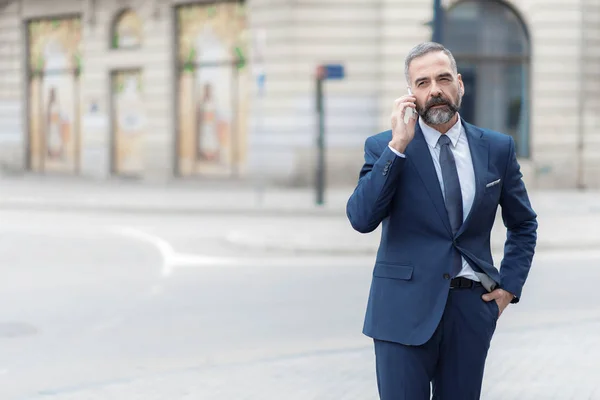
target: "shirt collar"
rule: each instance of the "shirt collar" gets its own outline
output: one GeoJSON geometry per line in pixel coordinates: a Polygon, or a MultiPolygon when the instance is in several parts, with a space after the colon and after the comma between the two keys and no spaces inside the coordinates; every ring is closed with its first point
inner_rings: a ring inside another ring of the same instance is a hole
{"type": "MultiPolygon", "coordinates": [[[[440,132],[423,122],[421,117],[418,121],[426,141],[431,148],[435,148],[438,144],[439,137],[442,136],[440,132]]],[[[458,115],[457,121],[450,129],[446,134],[450,139],[453,147],[456,147],[460,137],[462,131],[462,127],[460,115],[458,115]]]]}

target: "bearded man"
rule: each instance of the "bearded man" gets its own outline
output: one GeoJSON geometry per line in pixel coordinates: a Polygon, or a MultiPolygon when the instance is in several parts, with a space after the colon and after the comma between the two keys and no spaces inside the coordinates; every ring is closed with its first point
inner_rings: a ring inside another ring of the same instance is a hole
{"type": "Polygon", "coordinates": [[[531,206],[516,157],[514,140],[509,136],[471,125],[458,115],[465,87],[451,52],[439,44],[428,42],[414,47],[406,58],[405,73],[410,93],[395,101],[391,117],[391,130],[369,137],[365,143],[365,162],[360,172],[358,184],[347,204],[347,216],[354,229],[362,233],[371,232],[381,225],[381,239],[374,267],[363,332],[373,339],[379,395],[382,400],[430,400],[432,390],[434,400],[474,400],[480,398],[485,362],[498,319],[507,306],[518,302],[532,263],[537,239],[537,216],[531,206]],[[499,268],[495,267],[490,248],[490,235],[499,205],[507,232],[503,258],[499,268]]]}

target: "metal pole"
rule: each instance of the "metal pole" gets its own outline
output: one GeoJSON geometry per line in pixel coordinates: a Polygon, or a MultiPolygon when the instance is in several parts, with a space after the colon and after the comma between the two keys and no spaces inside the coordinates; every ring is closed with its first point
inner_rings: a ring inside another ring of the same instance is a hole
{"type": "MultiPolygon", "coordinates": [[[[258,88],[256,102],[257,106],[256,117],[257,135],[264,135],[264,91],[265,77],[263,73],[257,78],[258,88]]],[[[257,202],[260,207],[262,207],[264,203],[265,187],[265,178],[261,169],[263,163],[257,161],[256,168],[257,183],[256,188],[257,202]]],[[[260,160],[260,155],[256,160],[260,160]]]]}
{"type": "Polygon", "coordinates": [[[443,25],[442,27],[443,19],[443,9],[441,5],[441,0],[434,0],[433,3],[434,10],[433,11],[434,18],[433,23],[432,42],[442,43],[443,39],[443,31],[442,33],[443,25]]]}
{"type": "Polygon", "coordinates": [[[318,136],[317,141],[318,153],[316,181],[316,205],[324,205],[325,168],[325,157],[324,153],[325,149],[324,134],[325,136],[324,117],[323,94],[323,79],[324,79],[322,70],[319,70],[316,78],[316,102],[318,118],[318,136]]]}
{"type": "Polygon", "coordinates": [[[585,51],[582,49],[585,49],[585,16],[583,12],[581,12],[581,31],[579,39],[580,43],[579,66],[578,80],[579,79],[577,100],[578,106],[577,148],[577,162],[576,183],[577,189],[582,190],[586,189],[584,172],[585,166],[584,154],[585,146],[585,129],[584,120],[585,116],[584,112],[585,102],[585,82],[584,78],[585,74],[585,51]]]}

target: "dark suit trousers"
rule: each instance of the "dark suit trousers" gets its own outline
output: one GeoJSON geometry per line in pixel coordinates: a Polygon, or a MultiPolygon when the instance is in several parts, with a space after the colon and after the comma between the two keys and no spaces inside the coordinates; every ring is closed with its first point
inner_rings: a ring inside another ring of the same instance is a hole
{"type": "Polygon", "coordinates": [[[485,362],[498,317],[498,307],[495,301],[487,303],[480,297],[486,292],[482,286],[476,286],[471,288],[451,289],[442,319],[431,339],[422,346],[407,346],[397,343],[375,340],[374,345],[375,349],[377,381],[381,400],[430,400],[432,386],[433,390],[433,400],[476,400],[480,398],[485,362]]]}

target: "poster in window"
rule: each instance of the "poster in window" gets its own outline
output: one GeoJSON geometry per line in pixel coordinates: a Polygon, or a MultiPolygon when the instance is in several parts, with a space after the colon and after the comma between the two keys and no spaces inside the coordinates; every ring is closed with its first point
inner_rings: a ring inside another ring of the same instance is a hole
{"type": "Polygon", "coordinates": [[[179,81],[178,85],[178,113],[179,131],[177,155],[179,173],[184,176],[201,175],[217,175],[230,174],[241,165],[245,158],[246,138],[246,123],[248,103],[248,69],[245,65],[246,44],[245,37],[246,23],[243,5],[233,2],[223,2],[215,4],[202,4],[182,6],[177,9],[179,81]]]}
{"type": "Polygon", "coordinates": [[[81,28],[79,18],[35,21],[28,24],[29,44],[29,68],[30,72],[28,105],[29,113],[30,159],[32,170],[55,172],[75,172],[77,165],[79,138],[79,99],[78,80],[81,66],[80,50],[81,28]]]}

